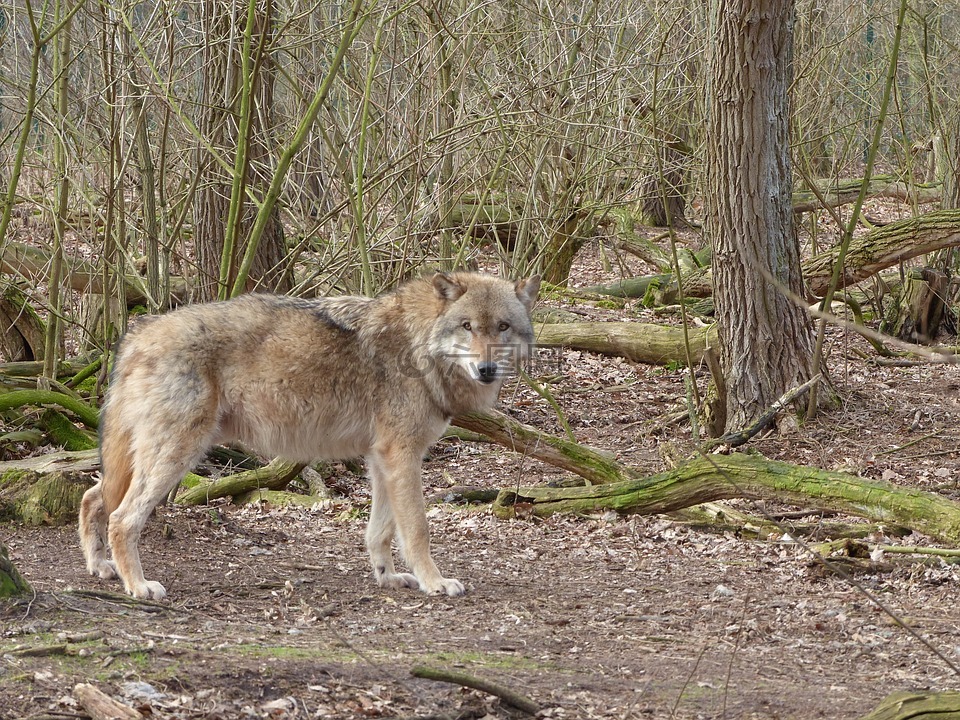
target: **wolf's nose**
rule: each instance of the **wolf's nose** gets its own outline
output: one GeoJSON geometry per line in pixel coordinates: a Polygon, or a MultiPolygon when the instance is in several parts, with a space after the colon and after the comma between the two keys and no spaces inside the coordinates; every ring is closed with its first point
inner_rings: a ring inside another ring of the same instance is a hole
{"type": "Polygon", "coordinates": [[[493,382],[497,379],[498,371],[498,367],[496,362],[483,362],[478,364],[478,369],[479,379],[483,382],[488,384],[493,382]]]}

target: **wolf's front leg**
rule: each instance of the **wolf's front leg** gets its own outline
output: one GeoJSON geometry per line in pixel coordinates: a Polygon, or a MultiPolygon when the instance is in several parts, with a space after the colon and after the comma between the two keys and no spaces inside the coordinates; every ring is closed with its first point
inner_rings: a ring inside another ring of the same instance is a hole
{"type": "Polygon", "coordinates": [[[408,573],[396,573],[392,551],[392,543],[395,532],[395,523],[385,483],[375,463],[371,463],[370,477],[372,489],[371,513],[366,532],[366,542],[377,583],[382,587],[390,589],[406,588],[417,589],[419,584],[415,576],[408,573]]]}
{"type": "MultiPolygon", "coordinates": [[[[425,510],[421,477],[421,454],[415,451],[386,444],[383,448],[376,450],[371,458],[372,473],[382,485],[381,490],[389,502],[389,509],[379,512],[392,512],[392,519],[399,538],[401,551],[421,590],[427,594],[457,596],[465,594],[465,588],[459,580],[442,577],[430,554],[429,532],[425,510]]],[[[371,556],[375,563],[374,572],[378,572],[377,560],[371,547],[371,556]]],[[[372,527],[376,510],[376,506],[370,518],[372,527]]],[[[376,557],[383,561],[384,555],[382,550],[376,557]]],[[[392,560],[384,566],[389,570],[392,566],[392,560]]],[[[371,536],[368,528],[368,541],[371,536]]]]}

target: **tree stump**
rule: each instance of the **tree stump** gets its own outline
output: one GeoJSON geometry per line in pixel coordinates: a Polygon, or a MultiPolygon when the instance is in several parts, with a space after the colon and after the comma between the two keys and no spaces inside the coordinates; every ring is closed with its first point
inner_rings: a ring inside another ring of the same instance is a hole
{"type": "Polygon", "coordinates": [[[15,285],[8,285],[0,296],[0,351],[8,361],[19,361],[42,360],[44,352],[45,331],[43,323],[22,292],[15,285]]]}
{"type": "Polygon", "coordinates": [[[20,574],[10,559],[7,547],[0,541],[0,598],[17,596],[33,592],[30,586],[27,582],[20,574]]]}
{"type": "Polygon", "coordinates": [[[901,292],[892,296],[882,330],[905,341],[929,344],[935,339],[944,316],[946,292],[949,280],[945,273],[929,268],[914,268],[909,271],[901,292]]]}
{"type": "Polygon", "coordinates": [[[642,185],[640,219],[643,224],[659,227],[675,226],[684,228],[688,224],[684,216],[688,189],[687,174],[691,150],[689,146],[679,138],[672,138],[659,147],[659,160],[650,170],[642,185]]]}
{"type": "Polygon", "coordinates": [[[47,473],[28,471],[9,470],[0,475],[0,518],[14,519],[29,525],[58,524],[76,521],[83,493],[94,484],[90,475],[82,472],[57,470],[47,473]]]}

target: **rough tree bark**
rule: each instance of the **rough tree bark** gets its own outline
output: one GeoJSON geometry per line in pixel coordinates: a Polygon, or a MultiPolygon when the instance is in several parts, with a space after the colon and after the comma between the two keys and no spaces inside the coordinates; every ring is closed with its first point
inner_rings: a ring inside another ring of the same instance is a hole
{"type": "Polygon", "coordinates": [[[792,226],[788,88],[792,78],[793,0],[721,0],[710,5],[715,34],[711,54],[706,166],[707,229],[714,242],[714,295],[726,389],[725,426],[728,431],[750,425],[779,395],[811,378],[812,332],[805,312],[783,293],[776,283],[803,296],[798,243],[792,226]]]}
{"type": "MultiPolygon", "coordinates": [[[[240,140],[235,119],[239,114],[241,71],[238,45],[234,28],[243,27],[246,21],[244,5],[232,5],[221,0],[204,0],[202,17],[206,32],[206,41],[203,48],[203,95],[198,126],[210,144],[228,161],[233,158],[240,140]]],[[[195,213],[195,237],[200,268],[198,290],[201,300],[211,300],[227,296],[235,280],[245,248],[244,239],[253,225],[258,210],[243,193],[240,199],[242,204],[235,239],[226,238],[226,225],[231,199],[231,174],[216,163],[204,147],[196,151],[198,170],[203,178],[197,195],[195,213]],[[225,278],[226,288],[221,286],[220,279],[225,245],[228,241],[235,244],[225,260],[231,265],[225,278]]],[[[251,93],[252,119],[249,135],[249,153],[244,176],[245,185],[261,196],[269,184],[266,168],[275,72],[269,52],[265,52],[253,76],[254,86],[251,93]]],[[[278,212],[274,209],[270,224],[258,243],[255,261],[246,288],[250,291],[256,287],[282,292],[291,288],[292,278],[284,260],[286,253],[278,212]]],[[[256,42],[269,42],[272,3],[258,4],[253,37],[256,42]]]]}

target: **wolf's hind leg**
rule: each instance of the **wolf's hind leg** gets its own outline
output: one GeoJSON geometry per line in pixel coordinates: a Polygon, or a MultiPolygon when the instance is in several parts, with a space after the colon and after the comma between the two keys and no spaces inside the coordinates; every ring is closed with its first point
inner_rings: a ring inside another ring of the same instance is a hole
{"type": "Polygon", "coordinates": [[[117,570],[115,564],[107,558],[107,530],[108,518],[105,507],[102,492],[102,484],[98,483],[84,494],[81,504],[79,520],[79,532],[87,569],[90,574],[105,579],[111,579],[117,577],[117,570]]]}
{"type": "Polygon", "coordinates": [[[155,437],[142,437],[135,445],[134,475],[129,489],[117,509],[110,515],[108,536],[114,562],[128,594],[138,598],[161,600],[167,595],[162,583],[146,580],[143,573],[138,546],[139,539],[152,511],[179,483],[185,474],[200,458],[208,447],[212,430],[204,429],[200,436],[184,433],[180,437],[165,442],[155,437]]]}
{"type": "Polygon", "coordinates": [[[149,479],[140,473],[136,475],[128,492],[118,508],[111,514],[109,522],[109,540],[117,570],[124,583],[126,592],[136,598],[160,600],[166,596],[166,591],[161,583],[144,579],[138,546],[139,539],[152,511],[181,479],[179,468],[175,467],[163,475],[155,475],[149,479]]]}
{"type": "Polygon", "coordinates": [[[366,532],[366,542],[377,583],[382,587],[393,589],[402,588],[418,589],[419,584],[415,576],[407,573],[396,573],[391,544],[395,534],[395,525],[393,513],[387,493],[375,463],[371,463],[371,475],[372,499],[371,513],[366,532]]]}

